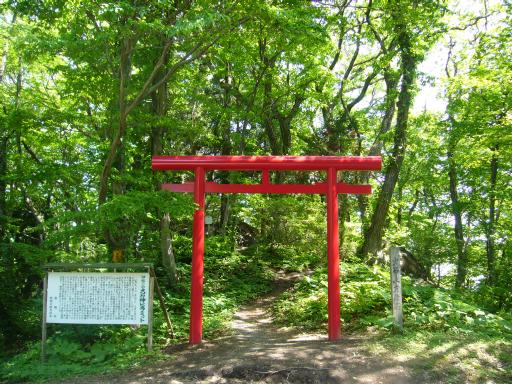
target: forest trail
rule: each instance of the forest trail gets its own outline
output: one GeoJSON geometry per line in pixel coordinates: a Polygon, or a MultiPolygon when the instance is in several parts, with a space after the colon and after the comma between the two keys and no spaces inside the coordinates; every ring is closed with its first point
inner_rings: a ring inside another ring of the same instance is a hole
{"type": "Polygon", "coordinates": [[[274,290],[269,294],[246,306],[237,311],[232,322],[233,335],[195,346],[174,346],[169,348],[170,358],[155,365],[120,374],[115,374],[93,378],[89,377],[65,381],[67,383],[101,383],[110,382],[130,384],[153,383],[185,384],[194,383],[371,383],[409,383],[418,382],[404,365],[391,361],[383,361],[382,357],[373,356],[364,349],[364,336],[344,335],[339,342],[328,342],[324,334],[300,334],[286,329],[278,328],[273,324],[269,309],[274,299],[288,287],[297,275],[291,274],[280,274],[274,290]]]}

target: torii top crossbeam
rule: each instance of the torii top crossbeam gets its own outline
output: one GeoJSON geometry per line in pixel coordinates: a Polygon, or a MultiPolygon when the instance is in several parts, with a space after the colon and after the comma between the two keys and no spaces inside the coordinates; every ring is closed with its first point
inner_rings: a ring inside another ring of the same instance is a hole
{"type": "Polygon", "coordinates": [[[332,167],[336,170],[366,170],[368,171],[381,169],[381,158],[377,156],[359,157],[315,156],[154,156],[152,162],[153,170],[193,170],[197,167],[201,167],[207,170],[279,170],[283,171],[290,170],[325,170],[332,167]]]}
{"type": "Polygon", "coordinates": [[[196,206],[193,219],[192,264],[190,322],[190,333],[189,342],[194,345],[202,341],[202,309],[203,287],[204,255],[205,193],[271,193],[288,194],[301,193],[326,195],[327,217],[328,296],[328,332],[330,340],[338,340],[341,335],[340,308],[339,262],[338,193],[371,194],[371,185],[354,185],[337,182],[337,171],[373,171],[381,169],[381,157],[296,156],[155,156],[152,161],[152,170],[193,170],[195,175],[194,183],[172,184],[164,184],[161,188],[175,192],[193,192],[196,206]],[[220,184],[206,181],[205,172],[214,170],[245,171],[262,171],[261,184],[220,184]],[[274,184],[270,182],[269,171],[325,171],[327,175],[326,182],[311,184],[274,184]]]}

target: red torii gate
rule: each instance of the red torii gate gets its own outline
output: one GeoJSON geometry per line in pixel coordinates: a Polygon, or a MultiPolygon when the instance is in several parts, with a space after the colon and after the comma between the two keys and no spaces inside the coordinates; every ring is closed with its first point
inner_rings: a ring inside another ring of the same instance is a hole
{"type": "Polygon", "coordinates": [[[163,184],[161,188],[175,192],[193,192],[196,208],[193,218],[191,295],[189,344],[199,344],[202,339],[203,265],[204,261],[205,193],[262,193],[285,194],[325,194],[327,205],[328,302],[328,332],[329,340],[338,340],[341,335],[340,310],[339,259],[338,194],[371,194],[371,185],[354,185],[337,182],[337,171],[373,171],[381,169],[381,158],[376,156],[364,157],[310,156],[153,156],[152,161],[152,170],[193,170],[195,174],[194,182],[179,184],[163,184]],[[213,170],[248,171],[262,171],[262,180],[260,184],[221,184],[205,181],[205,172],[213,170]],[[269,171],[327,171],[327,182],[312,184],[274,184],[270,182],[269,171]]]}

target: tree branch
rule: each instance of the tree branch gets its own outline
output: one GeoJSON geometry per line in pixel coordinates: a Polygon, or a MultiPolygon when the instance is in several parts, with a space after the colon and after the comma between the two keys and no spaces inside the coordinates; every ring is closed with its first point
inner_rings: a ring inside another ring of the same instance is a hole
{"type": "Polygon", "coordinates": [[[24,140],[21,140],[21,142],[26,151],[27,151],[34,161],[35,161],[39,164],[42,164],[42,162],[38,157],[36,154],[28,145],[24,140]]]}

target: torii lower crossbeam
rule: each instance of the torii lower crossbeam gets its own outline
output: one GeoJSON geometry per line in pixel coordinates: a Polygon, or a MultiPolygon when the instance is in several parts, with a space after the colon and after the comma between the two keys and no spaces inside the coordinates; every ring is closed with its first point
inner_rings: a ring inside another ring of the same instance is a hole
{"type": "Polygon", "coordinates": [[[371,194],[370,185],[353,185],[337,182],[337,171],[375,171],[381,169],[381,157],[296,156],[157,156],[152,159],[152,170],[193,170],[195,174],[194,182],[181,184],[164,184],[161,188],[175,192],[193,192],[196,206],[193,219],[192,268],[191,289],[190,326],[189,343],[194,344],[202,342],[202,319],[204,247],[205,193],[260,193],[283,194],[325,194],[327,206],[328,305],[328,332],[329,340],[338,340],[341,336],[339,268],[339,247],[338,194],[371,194]],[[258,184],[219,184],[205,181],[205,172],[209,170],[235,170],[262,171],[262,182],[258,184]],[[290,171],[289,170],[307,171],[314,170],[327,172],[326,183],[308,184],[274,184],[270,182],[269,171],[290,171]]]}

